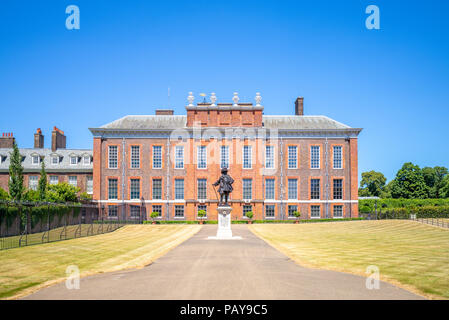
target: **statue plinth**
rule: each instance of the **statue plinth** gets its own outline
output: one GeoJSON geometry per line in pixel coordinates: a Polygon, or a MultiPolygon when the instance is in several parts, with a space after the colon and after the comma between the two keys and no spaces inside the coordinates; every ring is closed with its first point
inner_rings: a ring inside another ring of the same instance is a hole
{"type": "Polygon", "coordinates": [[[219,205],[217,209],[218,213],[218,227],[216,236],[211,236],[207,238],[209,239],[222,240],[239,240],[242,238],[239,236],[234,236],[232,235],[231,224],[231,213],[232,209],[230,206],[224,205],[219,205]]]}

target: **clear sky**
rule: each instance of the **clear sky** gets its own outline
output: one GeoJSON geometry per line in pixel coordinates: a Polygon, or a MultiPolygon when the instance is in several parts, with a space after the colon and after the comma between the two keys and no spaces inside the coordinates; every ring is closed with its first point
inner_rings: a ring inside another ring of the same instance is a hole
{"type": "Polygon", "coordinates": [[[97,127],[128,114],[154,114],[155,108],[172,106],[177,114],[184,114],[188,92],[216,92],[219,102],[231,102],[233,91],[238,91],[242,101],[253,101],[256,91],[261,93],[266,114],[294,114],[294,98],[304,95],[305,115],[326,115],[348,125],[364,129],[359,137],[359,171],[378,170],[391,179],[404,162],[411,161],[421,166],[449,165],[448,131],[449,105],[449,1],[243,1],[148,1],[48,0],[32,1],[0,0],[0,132],[13,132],[20,147],[32,147],[35,129],[41,127],[46,138],[45,145],[50,147],[51,131],[54,124],[66,132],[68,148],[92,148],[92,137],[88,127],[97,127]],[[380,8],[380,30],[369,30],[365,28],[366,8],[371,3],[380,8]],[[80,30],[67,30],[65,8],[72,3],[80,8],[80,30]],[[167,87],[171,90],[170,103],[167,97],[167,87]]]}

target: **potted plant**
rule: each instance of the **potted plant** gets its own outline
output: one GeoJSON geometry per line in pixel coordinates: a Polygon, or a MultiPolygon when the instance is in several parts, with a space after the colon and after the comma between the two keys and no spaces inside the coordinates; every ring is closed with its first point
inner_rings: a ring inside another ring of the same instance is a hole
{"type": "Polygon", "coordinates": [[[245,216],[246,214],[246,216],[249,220],[248,219],[248,224],[252,224],[253,212],[251,211],[247,211],[249,212],[246,212],[245,216]]]}
{"type": "Polygon", "coordinates": [[[198,215],[199,224],[203,224],[204,223],[203,220],[206,215],[206,211],[204,210],[199,210],[197,215],[198,215]]]}
{"type": "Polygon", "coordinates": [[[150,215],[150,216],[152,220],[152,224],[156,224],[155,218],[159,217],[159,212],[152,212],[150,215]]]}
{"type": "Polygon", "coordinates": [[[298,224],[299,222],[299,218],[300,220],[301,215],[300,211],[294,211],[293,213],[296,218],[295,224],[298,224]]]}

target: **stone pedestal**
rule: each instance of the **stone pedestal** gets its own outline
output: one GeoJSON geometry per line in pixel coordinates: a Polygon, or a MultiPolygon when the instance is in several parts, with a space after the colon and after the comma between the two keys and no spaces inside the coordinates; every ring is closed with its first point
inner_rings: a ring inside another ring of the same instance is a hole
{"type": "Polygon", "coordinates": [[[208,237],[208,239],[225,240],[237,240],[242,238],[238,236],[233,237],[231,227],[231,214],[232,208],[229,206],[220,206],[217,208],[218,214],[218,227],[216,236],[212,237],[208,237]]]}

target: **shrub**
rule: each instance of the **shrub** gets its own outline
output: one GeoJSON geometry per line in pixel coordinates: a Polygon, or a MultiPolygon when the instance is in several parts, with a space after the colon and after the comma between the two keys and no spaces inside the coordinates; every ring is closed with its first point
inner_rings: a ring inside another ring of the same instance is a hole
{"type": "Polygon", "coordinates": [[[159,212],[157,212],[153,211],[155,212],[151,212],[150,216],[152,220],[153,222],[155,218],[159,217],[159,212]]]}
{"type": "Polygon", "coordinates": [[[206,216],[206,211],[204,210],[199,210],[198,213],[198,218],[202,219],[203,218],[206,216]]]}
{"type": "Polygon", "coordinates": [[[253,212],[251,211],[247,211],[249,212],[245,212],[247,213],[245,214],[247,218],[251,220],[253,217],[253,212]]]}

